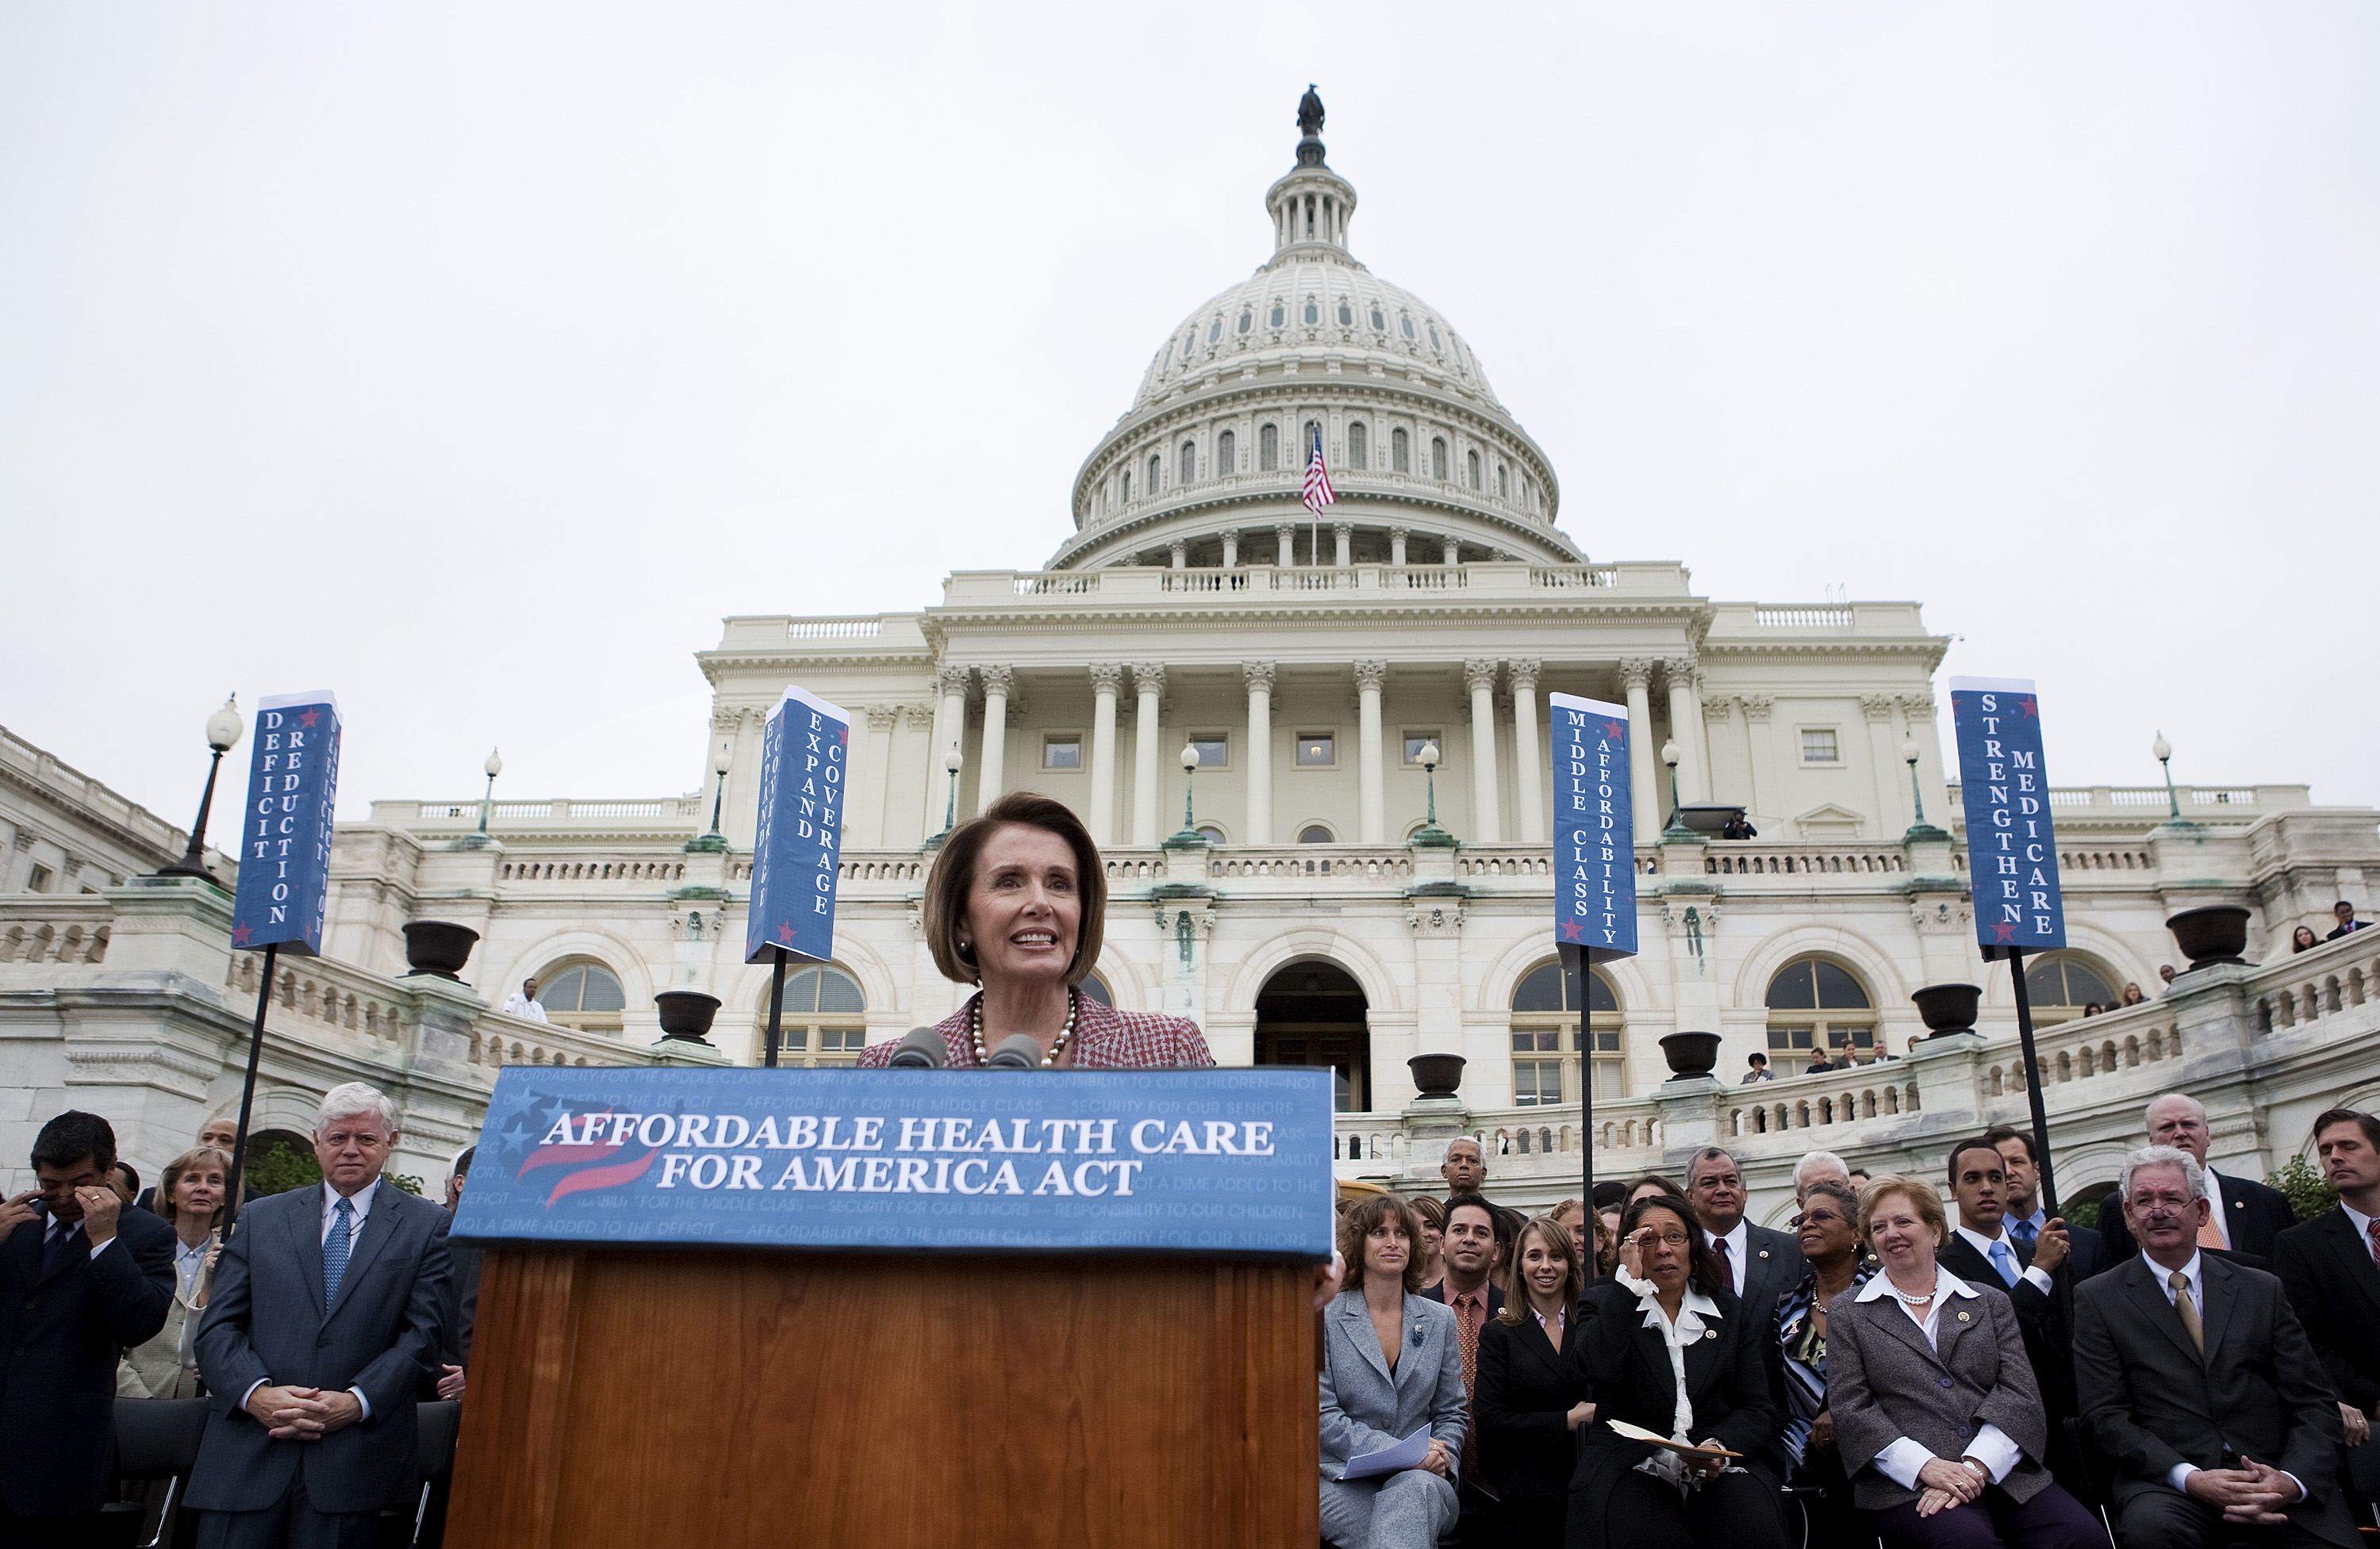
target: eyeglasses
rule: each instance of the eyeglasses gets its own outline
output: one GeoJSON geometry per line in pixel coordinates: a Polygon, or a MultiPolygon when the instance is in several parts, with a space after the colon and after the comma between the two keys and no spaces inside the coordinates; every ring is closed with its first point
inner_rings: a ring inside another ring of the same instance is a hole
{"type": "Polygon", "coordinates": [[[1826,1224],[1844,1221],[1846,1217],[1833,1212],[1805,1212],[1793,1217],[1788,1224],[1797,1228],[1804,1224],[1826,1224]]]}
{"type": "Polygon", "coordinates": [[[1665,1246],[1673,1250],[1687,1248],[1690,1240],[1686,1235],[1677,1232],[1661,1233],[1658,1234],[1648,1231],[1638,1231],[1628,1240],[1641,1249],[1649,1249],[1655,1246],[1665,1246]]]}

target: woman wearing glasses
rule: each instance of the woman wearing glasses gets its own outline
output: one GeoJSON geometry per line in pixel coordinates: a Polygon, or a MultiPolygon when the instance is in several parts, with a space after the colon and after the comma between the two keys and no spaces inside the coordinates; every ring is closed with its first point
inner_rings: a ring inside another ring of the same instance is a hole
{"type": "Polygon", "coordinates": [[[1596,1421],[1580,1431],[1579,1460],[1570,1488],[1566,1542],[1573,1549],[1779,1549],[1786,1543],[1777,1480],[1762,1461],[1780,1426],[1766,1374],[1770,1329],[1754,1327],[1703,1242],[1682,1199],[1656,1194],[1633,1203],[1623,1218],[1621,1261],[1611,1280],[1591,1287],[1580,1300],[1579,1325],[1568,1343],[1575,1374],[1597,1403],[1596,1421]],[[1615,1420],[1681,1444],[1722,1448],[1737,1457],[1692,1458],[1617,1434],[1615,1420]]]}
{"type": "Polygon", "coordinates": [[[1863,1534],[1834,1436],[1833,1419],[1827,1410],[1827,1347],[1830,1301],[1864,1284],[1870,1273],[1864,1267],[1856,1193],[1848,1183],[1823,1179],[1806,1185],[1794,1228],[1810,1273],[1779,1302],[1777,1336],[1782,1353],[1788,1410],[1781,1440],[1791,1466],[1790,1483],[1819,1492],[1804,1498],[1814,1543],[1848,1542],[1863,1534]]]}

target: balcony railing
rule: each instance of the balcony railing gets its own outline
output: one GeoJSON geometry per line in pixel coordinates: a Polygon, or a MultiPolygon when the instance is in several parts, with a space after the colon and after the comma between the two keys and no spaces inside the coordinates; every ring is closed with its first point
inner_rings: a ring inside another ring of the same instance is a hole
{"type": "MultiPolygon", "coordinates": [[[[957,572],[946,581],[946,606],[980,606],[1053,597],[1089,598],[1122,603],[1136,599],[1207,597],[1225,601],[1256,594],[1324,594],[1388,597],[1459,592],[1477,597],[1517,598],[1549,592],[1630,592],[1683,598],[1689,590],[1684,570],[1673,563],[1547,565],[1516,561],[1489,561],[1454,564],[1242,565],[1175,569],[1160,566],[1112,566],[1092,571],[957,572]]],[[[829,623],[836,621],[800,620],[792,624],[829,623]]]]}

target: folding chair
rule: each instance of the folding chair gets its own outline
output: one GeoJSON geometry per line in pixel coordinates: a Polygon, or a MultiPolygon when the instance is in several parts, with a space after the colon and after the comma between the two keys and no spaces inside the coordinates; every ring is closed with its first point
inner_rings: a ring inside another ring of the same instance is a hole
{"type": "Polygon", "coordinates": [[[169,1481],[156,1531],[145,1543],[139,1538],[147,1512],[147,1502],[115,1502],[103,1507],[100,1543],[111,1549],[157,1549],[168,1540],[184,1487],[194,1466],[205,1426],[210,1403],[204,1398],[167,1399],[118,1398],[114,1406],[115,1474],[119,1481],[169,1481]]]}

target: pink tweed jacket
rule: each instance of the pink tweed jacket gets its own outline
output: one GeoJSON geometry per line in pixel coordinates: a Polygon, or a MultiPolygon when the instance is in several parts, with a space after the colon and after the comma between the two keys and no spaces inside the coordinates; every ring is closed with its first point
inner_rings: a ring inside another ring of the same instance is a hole
{"type": "MultiPolygon", "coordinates": [[[[1086,994],[1080,998],[1072,1068],[1082,1070],[1150,1070],[1214,1067],[1215,1061],[1196,1023],[1183,1018],[1117,1010],[1086,994]]],[[[970,1009],[980,997],[979,993],[935,1027],[944,1039],[949,1069],[978,1069],[967,1030],[970,1009]]],[[[894,1040],[866,1047],[856,1062],[861,1069],[885,1069],[898,1042],[894,1040]]]]}

